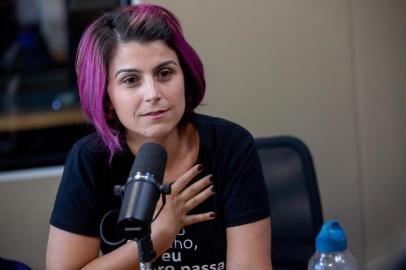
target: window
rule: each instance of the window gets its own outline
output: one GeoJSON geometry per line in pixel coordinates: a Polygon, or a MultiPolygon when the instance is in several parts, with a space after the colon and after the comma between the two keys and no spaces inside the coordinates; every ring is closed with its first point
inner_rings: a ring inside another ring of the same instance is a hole
{"type": "Polygon", "coordinates": [[[76,76],[74,70],[74,62],[77,45],[84,29],[92,20],[104,12],[113,8],[125,1],[87,0],[68,1],[62,0],[5,0],[0,2],[0,81],[0,171],[55,165],[63,164],[67,153],[74,142],[87,133],[91,131],[80,110],[79,101],[76,85],[76,76]]]}

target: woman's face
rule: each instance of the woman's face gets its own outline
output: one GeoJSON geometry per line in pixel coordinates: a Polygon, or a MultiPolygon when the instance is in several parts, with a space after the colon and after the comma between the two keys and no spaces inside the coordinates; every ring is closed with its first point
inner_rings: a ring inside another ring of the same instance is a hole
{"type": "Polygon", "coordinates": [[[150,139],[160,140],[164,139],[173,132],[184,113],[185,109],[185,101],[184,76],[176,53],[162,41],[147,42],[149,43],[130,42],[118,45],[116,53],[112,58],[109,64],[108,79],[108,85],[107,89],[110,100],[117,116],[126,129],[127,138],[138,141],[142,141],[150,139]]]}

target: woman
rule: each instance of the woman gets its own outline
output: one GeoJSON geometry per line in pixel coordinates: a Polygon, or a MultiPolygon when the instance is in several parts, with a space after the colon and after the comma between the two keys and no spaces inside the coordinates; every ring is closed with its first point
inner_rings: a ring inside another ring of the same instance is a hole
{"type": "Polygon", "coordinates": [[[133,241],[117,246],[101,239],[99,232],[101,221],[109,211],[120,209],[120,199],[113,195],[114,185],[125,183],[133,161],[140,146],[146,142],[155,142],[161,144],[169,154],[164,176],[164,183],[172,183],[172,190],[163,209],[151,226],[151,236],[157,257],[154,263],[155,269],[270,269],[270,223],[268,202],[261,169],[252,136],[241,127],[228,121],[195,113],[194,109],[200,104],[205,92],[205,84],[202,64],[198,56],[183,37],[181,27],[173,14],[163,7],[147,4],[120,8],[97,19],[85,32],[79,45],[77,59],[78,84],[83,111],[96,129],[96,133],[86,136],[75,144],[69,154],[51,218],[46,260],[48,269],[137,269],[139,264],[137,246],[133,241]],[[104,256],[98,256],[100,248],[104,256]]]}

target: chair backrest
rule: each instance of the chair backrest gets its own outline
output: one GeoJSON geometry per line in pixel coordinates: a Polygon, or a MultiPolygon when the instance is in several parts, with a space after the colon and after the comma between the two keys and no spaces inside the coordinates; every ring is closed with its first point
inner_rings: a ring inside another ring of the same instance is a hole
{"type": "Polygon", "coordinates": [[[0,269],[7,270],[32,270],[32,269],[23,263],[19,262],[14,260],[6,259],[0,257],[0,269]]]}
{"type": "Polygon", "coordinates": [[[265,179],[267,186],[271,210],[272,238],[272,258],[274,269],[307,269],[307,263],[315,249],[315,239],[322,225],[323,221],[321,205],[313,161],[310,152],[304,143],[300,140],[296,138],[288,136],[281,136],[277,137],[263,138],[256,139],[256,144],[261,162],[265,179]]]}

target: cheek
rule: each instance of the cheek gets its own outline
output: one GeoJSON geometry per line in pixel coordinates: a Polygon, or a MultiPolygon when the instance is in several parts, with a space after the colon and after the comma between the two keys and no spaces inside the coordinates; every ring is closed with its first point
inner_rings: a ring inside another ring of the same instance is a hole
{"type": "Polygon", "coordinates": [[[186,102],[186,100],[185,91],[183,91],[179,94],[178,98],[180,105],[183,109],[184,110],[185,110],[186,102]]]}
{"type": "Polygon", "coordinates": [[[185,97],[184,92],[181,92],[177,94],[175,98],[174,96],[176,107],[177,115],[178,117],[182,117],[185,111],[186,107],[185,97]]]}
{"type": "Polygon", "coordinates": [[[180,108],[182,108],[183,111],[185,111],[186,104],[186,100],[185,85],[183,81],[182,82],[179,86],[179,90],[177,94],[178,103],[180,108]]]}
{"type": "Polygon", "coordinates": [[[133,122],[136,114],[137,114],[137,110],[139,107],[138,101],[135,99],[131,97],[125,96],[115,96],[112,102],[114,109],[119,121],[126,126],[127,125],[133,122]]]}

